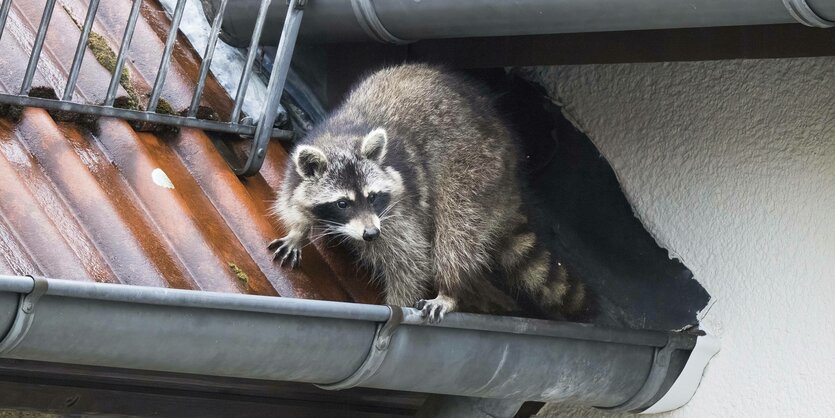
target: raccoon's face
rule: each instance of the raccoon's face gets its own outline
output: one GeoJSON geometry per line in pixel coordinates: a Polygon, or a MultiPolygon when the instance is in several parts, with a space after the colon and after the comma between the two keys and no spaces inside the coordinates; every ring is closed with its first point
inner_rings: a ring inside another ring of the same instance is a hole
{"type": "Polygon", "coordinates": [[[324,235],[337,235],[351,238],[358,241],[372,241],[385,234],[386,218],[392,215],[403,188],[402,178],[396,170],[383,164],[386,152],[387,138],[385,130],[377,128],[358,141],[359,149],[323,149],[308,145],[301,145],[293,152],[293,161],[302,181],[297,191],[299,200],[307,207],[324,235]]]}

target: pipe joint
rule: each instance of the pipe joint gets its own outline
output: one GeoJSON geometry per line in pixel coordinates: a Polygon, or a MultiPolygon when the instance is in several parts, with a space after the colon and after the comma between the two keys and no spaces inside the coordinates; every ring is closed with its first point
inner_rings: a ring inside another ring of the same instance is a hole
{"type": "Polygon", "coordinates": [[[783,0],[783,3],[794,19],[803,24],[810,27],[825,28],[835,27],[835,22],[827,19],[821,16],[812,9],[807,2],[807,0],[783,0]]]}
{"type": "Polygon", "coordinates": [[[403,321],[404,316],[403,312],[403,308],[391,305],[387,305],[390,311],[389,319],[384,324],[379,324],[366,358],[358,369],[353,372],[350,376],[338,382],[317,386],[323,389],[330,390],[338,390],[345,389],[357,386],[376,373],[380,367],[388,352],[392,337],[398,327],[403,321]]]}
{"type": "Polygon", "coordinates": [[[670,367],[673,353],[677,350],[686,349],[692,346],[690,336],[680,333],[676,334],[670,334],[666,345],[655,349],[653,361],[648,377],[639,391],[628,400],[622,404],[614,407],[600,409],[621,412],[629,412],[636,413],[652,406],[650,403],[655,396],[659,393],[666,378],[670,367]]]}
{"type": "Polygon", "coordinates": [[[18,309],[13,323],[8,333],[0,342],[0,355],[5,354],[14,349],[25,337],[29,330],[34,318],[35,308],[40,298],[45,294],[48,289],[48,283],[47,279],[31,276],[27,276],[33,280],[33,284],[32,289],[29,293],[21,294],[18,305],[18,309]]]}
{"type": "Polygon", "coordinates": [[[367,34],[374,39],[380,42],[394,44],[406,44],[414,41],[402,39],[388,31],[379,18],[372,0],[351,0],[352,8],[358,23],[367,34]]]}

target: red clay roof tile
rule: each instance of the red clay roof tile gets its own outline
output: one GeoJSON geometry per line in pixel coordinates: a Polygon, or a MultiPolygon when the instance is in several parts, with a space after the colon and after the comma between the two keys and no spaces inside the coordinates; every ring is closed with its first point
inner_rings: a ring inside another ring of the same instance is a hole
{"type": "MultiPolygon", "coordinates": [[[[75,124],[55,121],[46,110],[27,108],[18,123],[0,117],[0,274],[32,274],[71,279],[254,294],[369,302],[379,302],[377,291],[337,253],[324,256],[312,246],[305,249],[303,267],[292,272],[274,265],[265,244],[282,233],[282,227],[269,214],[269,204],[280,181],[288,153],[276,142],[271,145],[261,176],[238,180],[215,149],[209,134],[185,127],[173,135],[138,132],[123,120],[101,118],[97,135],[75,124]]],[[[86,1],[65,0],[56,7],[33,86],[50,86],[61,95],[80,31],[74,21],[82,21],[86,12],[86,1]]],[[[45,1],[14,2],[0,46],[0,92],[17,94],[45,1]]],[[[147,99],[157,68],[170,21],[156,2],[145,1],[127,60],[133,86],[143,101],[147,99]]],[[[201,59],[180,34],[162,97],[178,110],[188,106],[201,59]]],[[[101,103],[111,74],[87,50],[74,99],[86,103],[101,103]]],[[[130,0],[102,1],[93,30],[105,38],[112,49],[117,50],[130,6],[130,0]]],[[[209,77],[202,102],[225,117],[231,109],[231,101],[217,81],[209,77]]]]}

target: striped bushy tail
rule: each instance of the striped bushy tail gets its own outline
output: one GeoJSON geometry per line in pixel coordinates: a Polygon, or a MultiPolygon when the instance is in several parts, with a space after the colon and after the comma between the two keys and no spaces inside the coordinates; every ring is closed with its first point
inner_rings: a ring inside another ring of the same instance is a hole
{"type": "Polygon", "coordinates": [[[546,318],[576,320],[581,318],[588,309],[589,299],[584,285],[572,275],[566,265],[541,244],[537,236],[527,223],[522,223],[505,239],[500,251],[498,261],[507,278],[507,282],[513,291],[531,302],[546,318]]]}

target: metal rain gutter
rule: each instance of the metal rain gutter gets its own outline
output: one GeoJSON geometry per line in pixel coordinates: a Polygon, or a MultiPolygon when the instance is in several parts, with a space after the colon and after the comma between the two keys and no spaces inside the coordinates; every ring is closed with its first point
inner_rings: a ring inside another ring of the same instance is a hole
{"type": "MultiPolygon", "coordinates": [[[[381,42],[398,44],[423,39],[479,37],[636,30],[798,23],[813,27],[826,28],[835,26],[835,2],[828,0],[702,0],[677,1],[655,0],[525,0],[516,1],[495,0],[311,0],[307,3],[305,22],[300,31],[300,38],[310,41],[341,42],[373,39],[381,42]]],[[[261,0],[236,0],[235,5],[226,12],[221,35],[223,40],[233,46],[246,47],[250,40],[261,0]]],[[[262,45],[273,45],[279,38],[282,26],[276,24],[265,27],[261,40],[262,45]]],[[[284,2],[274,1],[268,11],[267,20],[276,23],[283,20],[286,13],[284,2]]],[[[222,0],[201,0],[206,17],[211,21],[222,0]]]]}
{"type": "Polygon", "coordinates": [[[716,350],[702,354],[698,347],[715,339],[693,334],[604,328],[583,324],[469,314],[451,314],[439,325],[426,325],[416,310],[409,308],[107,284],[15,276],[0,276],[0,357],[27,360],[217,376],[313,383],[327,389],[341,389],[355,386],[487,398],[567,402],[614,410],[659,412],[676,408],[687,402],[695,390],[707,362],[716,350]]]}

